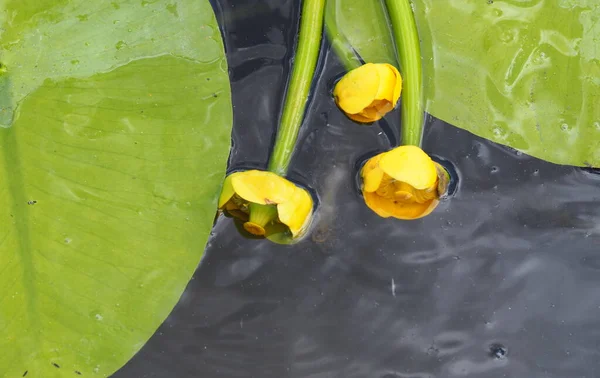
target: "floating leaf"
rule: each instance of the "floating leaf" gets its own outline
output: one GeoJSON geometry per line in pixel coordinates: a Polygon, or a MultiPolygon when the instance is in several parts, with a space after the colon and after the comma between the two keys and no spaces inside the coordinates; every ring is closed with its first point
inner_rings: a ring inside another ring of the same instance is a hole
{"type": "Polygon", "coordinates": [[[397,66],[397,62],[394,44],[392,37],[390,25],[386,16],[387,12],[383,1],[377,0],[327,0],[326,7],[326,20],[328,24],[328,37],[332,39],[341,40],[351,46],[367,63],[387,63],[397,66]]]}
{"type": "MultiPolygon", "coordinates": [[[[555,163],[582,166],[600,166],[600,53],[597,47],[600,36],[600,3],[593,0],[503,0],[486,1],[474,0],[448,1],[415,0],[414,5],[422,43],[425,91],[427,110],[435,116],[490,140],[515,148],[536,157],[555,163]]],[[[346,18],[338,16],[339,28],[349,41],[359,39],[355,46],[366,62],[390,49],[385,44],[379,45],[379,50],[361,49],[362,43],[370,35],[360,34],[360,30],[370,30],[372,23],[388,23],[384,18],[352,18],[352,24],[345,22],[346,18]]],[[[378,0],[331,0],[337,2],[338,9],[353,8],[357,15],[382,2],[378,0]]]]}
{"type": "Polygon", "coordinates": [[[161,1],[14,0],[1,2],[2,94],[0,101],[4,128],[0,128],[0,209],[0,332],[0,377],[45,377],[108,376],[125,363],[146,342],[175,305],[200,260],[214,219],[218,192],[224,176],[229,149],[232,117],[230,88],[221,37],[209,1],[199,0],[161,1]]]}

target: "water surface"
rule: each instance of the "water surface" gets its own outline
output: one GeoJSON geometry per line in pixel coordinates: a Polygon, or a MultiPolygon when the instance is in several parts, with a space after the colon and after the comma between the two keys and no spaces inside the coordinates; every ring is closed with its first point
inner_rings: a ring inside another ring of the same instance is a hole
{"type": "MultiPolygon", "coordinates": [[[[176,309],[141,352],[114,377],[307,378],[395,378],[464,377],[567,378],[599,376],[600,304],[600,175],[574,168],[546,163],[487,141],[430,117],[423,145],[428,152],[452,161],[461,175],[457,194],[425,219],[407,222],[379,218],[364,205],[355,185],[356,163],[364,157],[387,149],[398,134],[396,124],[367,127],[354,124],[338,111],[329,95],[333,80],[344,71],[332,53],[322,57],[319,78],[289,176],[314,188],[320,195],[320,209],[311,236],[294,246],[284,247],[260,240],[242,238],[229,219],[218,219],[204,259],[176,309]]],[[[298,1],[265,0],[261,1],[219,0],[217,14],[226,31],[225,39],[231,73],[235,116],[231,169],[252,167],[265,168],[276,125],[297,27],[298,1]]]]}

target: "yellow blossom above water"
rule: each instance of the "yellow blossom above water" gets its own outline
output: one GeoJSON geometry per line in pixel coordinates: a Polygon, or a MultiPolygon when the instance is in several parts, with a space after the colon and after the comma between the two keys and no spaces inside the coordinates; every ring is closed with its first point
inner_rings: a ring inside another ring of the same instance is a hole
{"type": "Polygon", "coordinates": [[[363,185],[362,189],[365,201],[368,207],[382,217],[393,217],[406,220],[424,217],[433,211],[438,204],[440,195],[445,192],[449,181],[449,176],[445,169],[430,158],[423,150],[415,146],[401,146],[389,151],[378,155],[368,160],[361,170],[363,185]]]}
{"type": "Polygon", "coordinates": [[[294,239],[301,236],[308,226],[312,215],[313,202],[309,193],[288,180],[271,172],[254,170],[231,173],[225,180],[219,203],[219,208],[233,216],[244,221],[244,228],[251,233],[258,236],[269,236],[276,233],[280,233],[283,229],[289,231],[294,239]]]}
{"type": "Polygon", "coordinates": [[[334,91],[334,97],[337,105],[345,112],[348,117],[357,122],[368,123],[376,121],[380,119],[395,107],[400,96],[402,85],[402,79],[398,70],[393,65],[381,63],[375,64],[371,63],[367,63],[347,73],[336,85],[334,91]]]}

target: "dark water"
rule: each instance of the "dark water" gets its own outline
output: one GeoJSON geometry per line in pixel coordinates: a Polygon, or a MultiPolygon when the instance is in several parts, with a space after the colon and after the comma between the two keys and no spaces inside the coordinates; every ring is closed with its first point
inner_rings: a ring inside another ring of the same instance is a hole
{"type": "MultiPolygon", "coordinates": [[[[424,220],[408,222],[380,219],[365,206],[355,187],[355,165],[363,156],[390,148],[388,131],[397,129],[354,125],[337,110],[329,95],[332,80],[344,70],[331,53],[324,59],[309,114],[301,134],[290,177],[313,187],[320,195],[321,206],[310,238],[287,248],[264,241],[243,239],[228,219],[219,219],[204,259],[176,309],[140,353],[114,377],[121,378],[140,377],[379,378],[472,377],[563,378],[600,377],[600,176],[580,169],[549,164],[479,138],[432,118],[425,133],[425,150],[454,162],[461,178],[457,194],[424,220]]],[[[234,147],[230,167],[265,167],[276,126],[297,26],[298,2],[277,0],[219,0],[217,15],[225,28],[235,107],[234,147]]]]}

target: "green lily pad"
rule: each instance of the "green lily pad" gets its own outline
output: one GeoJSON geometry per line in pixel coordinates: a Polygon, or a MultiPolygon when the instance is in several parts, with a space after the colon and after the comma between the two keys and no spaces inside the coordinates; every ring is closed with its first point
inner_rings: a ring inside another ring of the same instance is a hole
{"type": "Polygon", "coordinates": [[[326,17],[328,37],[348,45],[370,63],[387,63],[396,65],[397,60],[390,25],[386,17],[387,12],[383,1],[379,0],[326,0],[326,17]]]}
{"type": "MultiPolygon", "coordinates": [[[[449,1],[415,0],[414,5],[422,46],[427,111],[439,118],[489,140],[512,147],[533,156],[559,164],[600,167],[600,51],[597,47],[600,39],[600,3],[593,0],[499,0],[489,1],[471,0],[449,1]]],[[[368,30],[373,23],[388,23],[384,18],[352,18],[352,24],[344,23],[345,18],[338,16],[339,27],[350,41],[370,38],[355,31],[368,30]]],[[[338,8],[353,7],[357,14],[381,2],[377,0],[335,0],[338,8]]],[[[378,45],[379,51],[373,54],[372,47],[361,50],[361,43],[356,43],[356,48],[366,62],[381,55],[390,48],[384,44],[378,45]]]]}
{"type": "Polygon", "coordinates": [[[0,377],[47,377],[108,376],[118,369],[140,349],[173,308],[202,257],[215,214],[216,203],[229,152],[232,118],[231,95],[221,36],[210,3],[204,0],[161,1],[16,0],[0,2],[2,76],[1,87],[0,170],[0,222],[0,377]]]}

